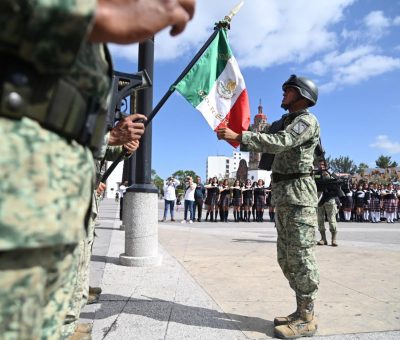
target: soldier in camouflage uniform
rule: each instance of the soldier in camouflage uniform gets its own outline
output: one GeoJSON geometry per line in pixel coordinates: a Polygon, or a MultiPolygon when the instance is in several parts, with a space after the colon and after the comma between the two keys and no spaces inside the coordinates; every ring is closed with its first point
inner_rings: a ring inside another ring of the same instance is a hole
{"type": "MultiPolygon", "coordinates": [[[[77,263],[74,258],[78,242],[83,238],[89,215],[89,204],[93,190],[94,166],[90,149],[96,149],[104,134],[106,98],[109,90],[111,70],[103,42],[128,43],[144,40],[164,28],[172,25],[171,35],[179,34],[193,14],[195,0],[181,0],[171,1],[151,0],[138,2],[126,0],[117,3],[100,0],[77,1],[47,0],[1,0],[0,5],[0,59],[2,63],[0,70],[0,133],[2,137],[0,168],[1,183],[0,212],[0,333],[3,339],[59,339],[67,305],[73,291],[63,289],[72,278],[77,263]]],[[[143,124],[131,122],[127,133],[137,137],[144,133],[143,124]]]]}
{"type": "MultiPolygon", "coordinates": [[[[331,188],[327,188],[321,193],[319,193],[320,197],[318,205],[318,225],[319,231],[321,235],[321,240],[317,242],[317,245],[329,245],[326,236],[325,219],[325,215],[329,224],[329,229],[331,233],[332,237],[331,244],[333,246],[338,246],[336,238],[337,236],[337,225],[336,216],[338,212],[338,208],[337,206],[339,201],[338,194],[338,190],[331,188]]],[[[325,171],[327,167],[325,161],[320,162],[319,169],[321,172],[321,176],[326,177],[330,177],[329,173],[325,171]]]]}
{"type": "Polygon", "coordinates": [[[319,281],[319,274],[315,258],[315,229],[317,225],[317,191],[315,181],[311,175],[314,159],[314,151],[319,142],[320,130],[317,118],[306,109],[315,104],[318,96],[318,90],[313,82],[305,78],[293,75],[283,85],[284,94],[281,107],[290,111],[284,118],[281,131],[274,133],[261,133],[245,132],[238,134],[227,128],[219,129],[217,135],[219,139],[240,141],[242,150],[250,150],[258,152],[267,152],[275,155],[272,165],[272,199],[276,209],[276,226],[278,234],[277,247],[278,262],[291,287],[296,292],[297,310],[287,317],[278,317],[274,319],[275,329],[275,335],[280,338],[291,339],[315,334],[317,326],[314,316],[314,301],[317,294],[319,281]]]}
{"type": "MultiPolygon", "coordinates": [[[[74,291],[70,299],[62,333],[63,339],[78,340],[92,339],[90,335],[92,328],[92,323],[78,324],[79,316],[82,308],[87,304],[90,297],[94,298],[94,302],[98,300],[101,290],[99,287],[89,287],[89,269],[92,247],[94,239],[95,226],[99,208],[99,200],[105,189],[105,184],[100,182],[102,165],[104,161],[114,161],[122,151],[122,146],[110,146],[108,145],[103,160],[96,160],[96,185],[97,189],[93,191],[92,203],[90,220],[88,226],[87,236],[79,244],[79,249],[76,260],[79,264],[67,289],[74,291]],[[96,293],[90,294],[91,290],[96,293]]],[[[124,144],[124,147],[128,152],[127,158],[139,147],[139,141],[133,139],[131,142],[124,144]]],[[[131,119],[134,121],[138,119],[147,119],[142,115],[136,114],[123,119],[131,119]]],[[[108,144],[108,138],[106,138],[105,145],[108,144]]]]}

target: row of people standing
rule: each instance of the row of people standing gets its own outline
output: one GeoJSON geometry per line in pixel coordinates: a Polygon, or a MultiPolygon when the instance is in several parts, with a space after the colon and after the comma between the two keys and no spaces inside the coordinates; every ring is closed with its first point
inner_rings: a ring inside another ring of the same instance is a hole
{"type": "Polygon", "coordinates": [[[229,213],[229,207],[233,206],[233,216],[235,222],[244,221],[250,222],[253,215],[253,221],[262,222],[263,220],[264,210],[266,206],[270,206],[270,219],[273,220],[274,216],[274,212],[271,203],[271,191],[265,187],[265,182],[261,179],[253,183],[248,178],[244,184],[237,179],[231,187],[227,179],[220,182],[215,177],[210,179],[205,187],[207,191],[205,200],[206,216],[206,221],[214,222],[218,222],[218,213],[220,216],[220,221],[227,222],[229,213]]]}
{"type": "Polygon", "coordinates": [[[398,218],[398,214],[400,210],[400,191],[398,186],[396,186],[392,183],[385,185],[379,185],[376,183],[361,183],[353,184],[352,188],[345,193],[346,196],[341,199],[340,219],[343,221],[370,222],[375,223],[381,222],[381,218],[385,218],[387,223],[393,223],[398,218]]]}
{"type": "MultiPolygon", "coordinates": [[[[251,220],[261,222],[264,220],[264,211],[265,207],[269,208],[270,221],[274,221],[274,208],[271,202],[271,190],[265,187],[265,182],[261,179],[252,183],[248,178],[244,184],[237,179],[231,187],[227,179],[220,181],[215,177],[210,179],[206,185],[202,184],[201,178],[197,176],[195,184],[190,176],[186,178],[184,198],[184,219],[182,223],[193,223],[196,219],[196,214],[198,223],[202,221],[203,211],[203,206],[205,207],[206,213],[205,221],[216,222],[219,220],[223,222],[228,222],[229,210],[232,206],[234,222],[245,221],[250,222],[251,220]]],[[[180,204],[180,197],[176,198],[176,189],[180,183],[177,179],[170,177],[165,181],[164,188],[164,198],[165,202],[162,222],[166,221],[168,213],[170,210],[171,221],[175,221],[174,214],[174,207],[175,203],[180,204]]]]}

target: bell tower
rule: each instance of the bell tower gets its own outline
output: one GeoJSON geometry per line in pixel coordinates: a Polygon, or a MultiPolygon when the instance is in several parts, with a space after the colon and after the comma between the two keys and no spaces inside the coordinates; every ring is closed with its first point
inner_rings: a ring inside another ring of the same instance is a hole
{"type": "MultiPolygon", "coordinates": [[[[254,122],[251,126],[251,131],[256,133],[260,132],[264,132],[266,128],[270,126],[271,125],[267,123],[267,117],[263,112],[263,108],[262,103],[260,98],[259,102],[258,111],[254,118],[254,122]]],[[[261,153],[255,152],[250,151],[249,160],[249,170],[257,170],[261,157],[261,153]]]]}

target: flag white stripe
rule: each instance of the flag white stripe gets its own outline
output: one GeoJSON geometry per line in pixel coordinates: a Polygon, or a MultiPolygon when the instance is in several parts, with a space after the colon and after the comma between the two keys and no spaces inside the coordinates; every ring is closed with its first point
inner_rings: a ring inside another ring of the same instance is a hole
{"type": "Polygon", "coordinates": [[[221,122],[231,110],[240,94],[246,89],[244,79],[241,73],[236,59],[232,56],[228,61],[223,71],[214,84],[208,96],[205,97],[200,104],[196,107],[203,115],[210,127],[214,130],[221,122]],[[236,88],[232,97],[229,99],[222,97],[218,92],[218,85],[221,81],[225,83],[229,80],[236,82],[236,88]]]}

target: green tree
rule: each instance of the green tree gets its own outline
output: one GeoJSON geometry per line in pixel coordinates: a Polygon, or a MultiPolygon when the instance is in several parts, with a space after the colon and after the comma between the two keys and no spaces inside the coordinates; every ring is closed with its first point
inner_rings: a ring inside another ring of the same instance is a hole
{"type": "Polygon", "coordinates": [[[177,187],[183,190],[185,189],[185,181],[186,177],[191,176],[195,182],[197,174],[194,171],[190,170],[177,170],[171,175],[180,181],[180,185],[177,187]]]}
{"type": "Polygon", "coordinates": [[[397,162],[391,160],[391,157],[389,156],[380,155],[378,159],[375,162],[377,167],[380,168],[386,169],[387,168],[395,167],[398,165],[397,162]]]}
{"type": "Polygon", "coordinates": [[[369,168],[369,166],[365,163],[360,163],[356,171],[359,175],[360,173],[360,176],[364,176],[365,172],[365,170],[369,168]]]}
{"type": "Polygon", "coordinates": [[[327,157],[326,160],[328,165],[332,172],[337,173],[355,173],[357,169],[357,165],[347,156],[340,156],[337,158],[333,158],[327,157]]]}
{"type": "Polygon", "coordinates": [[[157,174],[155,170],[153,168],[151,171],[151,178],[152,182],[157,188],[160,194],[161,193],[163,196],[163,189],[164,183],[163,179],[159,176],[157,174]]]}

